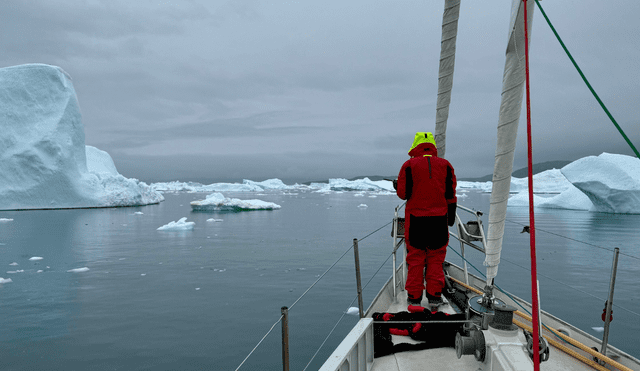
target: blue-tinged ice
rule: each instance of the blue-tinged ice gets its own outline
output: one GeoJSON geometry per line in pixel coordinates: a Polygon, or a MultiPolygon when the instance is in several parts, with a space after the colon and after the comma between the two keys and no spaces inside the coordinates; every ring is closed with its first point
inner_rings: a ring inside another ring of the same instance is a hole
{"type": "MultiPolygon", "coordinates": [[[[640,214],[640,159],[624,155],[603,153],[598,156],[589,156],[575,161],[560,169],[555,169],[544,171],[533,176],[534,200],[534,206],[539,208],[581,210],[596,212],[640,214]],[[541,197],[539,194],[546,195],[556,194],[551,197],[541,197]]],[[[528,178],[512,178],[510,191],[515,194],[509,198],[508,207],[527,207],[529,203],[528,194],[528,178]]],[[[463,191],[473,189],[487,192],[491,192],[492,182],[475,182],[459,181],[457,191],[463,191]]]]}
{"type": "Polygon", "coordinates": [[[85,135],[76,93],[69,75],[59,67],[40,64],[28,64],[0,69],[0,110],[2,117],[0,136],[0,210],[29,209],[47,209],[124,206],[143,205],[157,203],[164,199],[161,194],[150,189],[146,184],[135,179],[127,179],[118,173],[109,154],[94,147],[85,146],[85,135]]]}

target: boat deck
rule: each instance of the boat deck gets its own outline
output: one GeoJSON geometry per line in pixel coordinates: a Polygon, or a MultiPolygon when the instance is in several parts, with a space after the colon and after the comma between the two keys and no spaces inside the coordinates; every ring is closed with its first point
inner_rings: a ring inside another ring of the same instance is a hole
{"type": "MultiPolygon", "coordinates": [[[[499,358],[491,361],[489,355],[484,363],[477,361],[473,355],[464,355],[459,359],[453,347],[399,352],[374,359],[373,312],[386,312],[393,313],[407,311],[406,292],[402,290],[402,270],[398,268],[396,278],[395,297],[391,278],[378,294],[363,317],[322,367],[321,371],[346,370],[378,371],[449,370],[503,370],[498,364],[499,358]]],[[[595,347],[600,348],[601,340],[542,310],[541,319],[545,327],[542,332],[550,347],[549,360],[541,363],[541,370],[625,370],[640,370],[640,361],[609,344],[607,364],[602,365],[594,360],[594,355],[600,355],[590,348],[595,347]]],[[[485,285],[482,280],[472,275],[467,276],[469,284],[464,284],[465,280],[462,269],[451,264],[447,272],[455,285],[464,286],[470,291],[476,291],[485,285]]],[[[500,292],[494,292],[495,297],[508,305],[530,311],[531,305],[518,297],[510,297],[500,292]]],[[[530,331],[531,319],[526,313],[514,312],[513,323],[530,331]]],[[[519,364],[510,364],[512,370],[533,370],[533,363],[529,357],[523,357],[519,364]]],[[[504,345],[505,352],[513,351],[527,354],[522,344],[514,342],[504,345]]],[[[391,335],[394,344],[407,343],[419,343],[406,336],[391,335]]],[[[452,315],[457,312],[446,302],[439,310],[452,315]]],[[[524,341],[524,333],[520,328],[518,336],[524,341]]],[[[424,298],[421,305],[426,307],[429,303],[424,298]]]]}
{"type": "MultiPolygon", "coordinates": [[[[470,355],[466,355],[458,359],[454,348],[438,348],[425,350],[401,352],[374,359],[371,371],[415,371],[436,370],[441,371],[478,370],[484,365],[470,355]]],[[[570,356],[558,349],[552,347],[550,360],[541,364],[541,370],[581,370],[592,368],[570,356]]],[[[397,302],[390,305],[388,312],[407,311],[406,293],[400,290],[397,302]]],[[[408,337],[392,335],[393,344],[406,343],[419,343],[408,337]]],[[[455,310],[448,304],[439,309],[445,313],[456,314],[455,310]]],[[[522,369],[532,370],[532,363],[523,365],[522,369]]],[[[422,306],[427,306],[427,301],[423,299],[422,306]]]]}

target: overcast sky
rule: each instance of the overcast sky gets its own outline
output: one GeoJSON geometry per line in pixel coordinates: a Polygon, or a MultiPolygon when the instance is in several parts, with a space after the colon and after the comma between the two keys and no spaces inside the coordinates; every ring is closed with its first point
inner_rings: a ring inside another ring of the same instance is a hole
{"type": "MultiPolygon", "coordinates": [[[[44,63],[60,66],[71,75],[81,108],[87,143],[110,153],[122,175],[148,181],[171,180],[198,180],[207,182],[278,177],[289,182],[366,175],[397,175],[417,131],[434,131],[443,0],[327,0],[319,1],[219,0],[128,1],[114,0],[0,0],[0,67],[29,63],[44,63]]],[[[460,177],[479,177],[492,172],[511,0],[462,0],[459,25],[453,95],[448,126],[446,155],[460,177]]],[[[635,145],[640,147],[640,24],[640,2],[627,0],[560,0],[540,2],[599,95],[635,145]]],[[[534,162],[575,159],[604,152],[634,155],[585,86],[536,7],[531,41],[531,70],[534,162]]],[[[521,118],[515,169],[526,166],[526,122],[521,118]]]]}

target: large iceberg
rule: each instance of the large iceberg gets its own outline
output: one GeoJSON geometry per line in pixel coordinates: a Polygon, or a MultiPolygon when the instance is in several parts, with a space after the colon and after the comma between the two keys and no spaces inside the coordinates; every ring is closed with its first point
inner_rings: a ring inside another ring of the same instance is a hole
{"type": "MultiPolygon", "coordinates": [[[[534,196],[534,206],[542,208],[585,210],[596,212],[640,214],[640,159],[623,155],[604,153],[598,156],[589,156],[575,161],[567,165],[560,170],[549,170],[534,176],[534,193],[560,193],[553,197],[546,197],[534,196]],[[567,180],[562,180],[559,175],[567,180]]],[[[515,189],[521,193],[509,197],[508,206],[528,206],[527,186],[520,186],[526,184],[527,178],[520,179],[514,178],[511,184],[518,183],[515,189]]],[[[478,188],[484,187],[479,183],[478,188]]]]}
{"type": "Polygon", "coordinates": [[[604,153],[598,156],[589,156],[570,163],[561,169],[562,173],[570,182],[587,196],[593,204],[593,211],[612,213],[627,213],[640,214],[640,159],[624,155],[604,153]]]}
{"type": "Polygon", "coordinates": [[[255,199],[247,200],[242,200],[235,198],[227,198],[222,194],[217,192],[206,196],[206,200],[193,201],[190,203],[193,211],[235,211],[268,210],[281,209],[280,205],[270,202],[255,199]]]}
{"type": "Polygon", "coordinates": [[[105,152],[85,145],[85,136],[76,94],[68,74],[58,67],[40,64],[28,64],[0,69],[0,157],[0,210],[77,208],[145,205],[163,201],[163,196],[149,188],[146,184],[135,179],[127,179],[118,173],[110,156],[105,152]]]}

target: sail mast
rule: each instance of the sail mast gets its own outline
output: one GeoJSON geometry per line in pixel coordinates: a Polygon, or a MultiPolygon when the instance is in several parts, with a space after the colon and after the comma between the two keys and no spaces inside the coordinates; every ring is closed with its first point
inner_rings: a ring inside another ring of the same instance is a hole
{"type": "Polygon", "coordinates": [[[435,139],[439,157],[444,158],[446,147],[446,130],[452,91],[455,60],[456,43],[460,5],[460,0],[445,0],[442,29],[441,47],[440,64],[439,62],[438,92],[436,110],[436,118],[435,139]]]}
{"type": "MultiPolygon", "coordinates": [[[[490,201],[490,206],[485,264],[487,268],[487,283],[491,286],[497,274],[502,245],[507,206],[509,195],[519,120],[522,106],[523,92],[525,81],[525,65],[524,12],[522,0],[513,0],[505,65],[504,69],[502,95],[499,114],[497,147],[495,157],[492,191],[490,201]]],[[[528,34],[531,35],[531,29],[534,6],[534,1],[527,1],[528,34]]]]}

